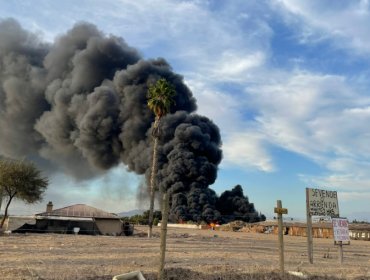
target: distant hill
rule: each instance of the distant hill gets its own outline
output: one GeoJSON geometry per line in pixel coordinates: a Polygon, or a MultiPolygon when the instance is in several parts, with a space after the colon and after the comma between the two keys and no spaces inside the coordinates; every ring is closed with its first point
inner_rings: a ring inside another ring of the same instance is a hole
{"type": "Polygon", "coordinates": [[[136,209],[132,210],[124,212],[117,213],[118,216],[121,217],[131,217],[137,215],[141,215],[146,211],[148,210],[146,209],[136,209]]]}

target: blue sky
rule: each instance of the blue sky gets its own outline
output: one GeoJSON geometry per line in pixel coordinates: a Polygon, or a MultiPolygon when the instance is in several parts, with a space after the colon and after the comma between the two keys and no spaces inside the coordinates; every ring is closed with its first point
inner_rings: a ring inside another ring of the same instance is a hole
{"type": "MultiPolygon", "coordinates": [[[[25,29],[35,32],[44,40],[51,42],[60,34],[64,33],[80,20],[95,24],[104,33],[122,36],[128,44],[138,49],[145,58],[165,57],[177,73],[181,74],[197,99],[199,113],[212,119],[221,128],[224,155],[216,183],[211,187],[219,193],[240,183],[257,210],[271,217],[277,199],[281,199],[292,217],[305,217],[305,187],[315,187],[339,191],[340,216],[370,219],[370,85],[369,81],[370,51],[370,14],[369,1],[289,0],[172,1],[168,0],[104,0],[58,1],[0,0],[0,19],[11,17],[17,19],[25,29]]],[[[143,207],[136,202],[136,187],[142,180],[120,166],[97,180],[77,182],[60,174],[52,179],[43,203],[32,206],[15,203],[10,213],[26,214],[44,210],[47,201],[53,200],[55,207],[61,207],[75,203],[84,203],[113,212],[143,207]]]]}

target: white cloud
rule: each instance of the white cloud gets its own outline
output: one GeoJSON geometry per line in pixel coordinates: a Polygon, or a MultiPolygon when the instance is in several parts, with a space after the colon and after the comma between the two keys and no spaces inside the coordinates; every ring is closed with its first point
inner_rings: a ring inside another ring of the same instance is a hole
{"type": "Polygon", "coordinates": [[[228,165],[237,166],[241,167],[246,170],[255,169],[265,172],[271,172],[275,169],[271,158],[267,152],[264,144],[265,140],[265,137],[256,133],[251,133],[243,132],[228,135],[224,142],[223,150],[225,158],[223,164],[228,165]]]}
{"type": "Polygon", "coordinates": [[[301,40],[305,43],[311,43],[323,39],[329,39],[334,40],[336,47],[340,48],[347,47],[362,53],[370,53],[370,18],[369,1],[365,0],[350,1],[346,2],[333,2],[321,1],[303,0],[299,1],[289,0],[275,0],[285,8],[289,15],[287,17],[290,23],[297,23],[297,21],[303,21],[303,25],[301,31],[301,40]],[[294,15],[295,17],[288,17],[294,15]]]}
{"type": "Polygon", "coordinates": [[[192,91],[197,92],[197,99],[199,107],[198,113],[206,116],[211,119],[220,127],[221,131],[223,144],[222,146],[224,159],[221,166],[228,167],[237,167],[242,169],[255,170],[266,172],[272,172],[275,168],[271,158],[267,150],[267,142],[265,136],[253,130],[254,123],[245,120],[243,114],[248,107],[248,101],[244,100],[242,95],[238,98],[214,88],[208,88],[209,84],[205,84],[200,80],[186,80],[192,91]]]}
{"type": "Polygon", "coordinates": [[[309,186],[318,187],[322,187],[335,190],[345,191],[349,194],[354,192],[357,193],[363,192],[370,189],[370,183],[369,176],[359,176],[356,172],[352,173],[347,172],[340,173],[335,173],[333,172],[328,175],[319,176],[303,174],[299,178],[309,186]]]}
{"type": "MultiPolygon", "coordinates": [[[[370,200],[370,192],[339,192],[338,195],[343,202],[351,201],[351,202],[355,201],[359,201],[370,200]]],[[[368,209],[363,209],[366,210],[368,209]]]]}
{"type": "Polygon", "coordinates": [[[211,10],[209,1],[196,1],[144,0],[137,2],[129,0],[84,1],[78,6],[70,3],[74,2],[69,0],[62,2],[40,2],[37,11],[33,7],[33,3],[25,1],[16,5],[7,5],[4,10],[0,12],[0,18],[5,15],[15,17],[25,26],[35,32],[44,34],[49,41],[54,37],[64,32],[77,22],[82,21],[92,22],[106,33],[121,36],[130,44],[144,52],[147,57],[164,57],[182,72],[197,72],[202,75],[202,79],[235,80],[239,81],[244,78],[248,71],[263,64],[269,47],[268,41],[272,34],[272,30],[265,21],[261,20],[259,14],[252,12],[260,6],[256,3],[246,3],[240,0],[239,5],[224,2],[223,7],[220,11],[211,10]],[[246,24],[249,30],[247,33],[241,24],[246,24]],[[90,9],[85,9],[87,4],[90,9]],[[59,13],[62,8],[64,13],[59,13]]]}
{"type": "Polygon", "coordinates": [[[221,54],[220,59],[215,61],[209,62],[201,66],[202,72],[207,73],[207,78],[211,80],[217,81],[230,82],[242,82],[246,80],[250,74],[249,73],[255,68],[259,67],[263,65],[265,61],[265,53],[258,51],[251,54],[246,53],[244,54],[239,54],[235,52],[226,51],[221,54]]]}
{"type": "Polygon", "coordinates": [[[364,110],[370,103],[368,99],[360,96],[343,77],[330,75],[323,76],[311,73],[286,73],[286,77],[273,83],[259,84],[248,88],[247,96],[259,111],[256,119],[264,133],[278,145],[315,159],[320,159],[321,154],[331,153],[337,156],[350,154],[356,155],[358,145],[363,145],[370,139],[366,132],[367,128],[366,122],[370,116],[364,110]],[[356,143],[356,148],[350,146],[356,143]],[[358,135],[354,139],[353,135],[358,135]],[[360,103],[362,107],[358,107],[360,103]]]}
{"type": "Polygon", "coordinates": [[[222,127],[221,132],[226,134],[230,132],[234,132],[241,129],[242,123],[242,115],[243,101],[238,99],[224,91],[222,91],[210,84],[203,82],[201,78],[197,78],[193,79],[186,79],[185,82],[196,95],[198,107],[197,113],[206,116],[214,121],[217,125],[222,127]]]}
{"type": "Polygon", "coordinates": [[[357,90],[356,86],[342,76],[322,75],[306,72],[286,73],[285,78],[280,77],[273,82],[255,85],[247,89],[247,97],[258,109],[255,127],[265,136],[261,139],[269,139],[271,144],[305,156],[324,168],[326,175],[314,175],[302,174],[300,179],[310,185],[327,186],[349,191],[370,189],[370,176],[368,172],[370,165],[370,132],[368,126],[370,119],[369,98],[357,90]]]}

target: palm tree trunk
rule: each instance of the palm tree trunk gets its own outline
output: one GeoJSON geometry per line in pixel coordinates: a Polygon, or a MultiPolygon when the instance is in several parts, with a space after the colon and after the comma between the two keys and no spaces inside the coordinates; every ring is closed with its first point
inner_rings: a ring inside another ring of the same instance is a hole
{"type": "Polygon", "coordinates": [[[167,228],[169,213],[169,196],[168,191],[164,191],[163,193],[162,208],[162,219],[161,224],[160,245],[160,260],[158,274],[158,280],[164,280],[164,272],[165,258],[166,246],[167,228]]]}
{"type": "MultiPolygon", "coordinates": [[[[149,211],[148,232],[148,237],[151,238],[152,236],[153,220],[154,210],[155,190],[155,177],[157,172],[157,168],[158,140],[158,136],[160,135],[155,134],[158,132],[154,132],[153,135],[154,139],[153,154],[151,171],[150,182],[150,206],[149,211]]],[[[158,130],[160,118],[156,116],[153,128],[153,130],[158,130]]]]}

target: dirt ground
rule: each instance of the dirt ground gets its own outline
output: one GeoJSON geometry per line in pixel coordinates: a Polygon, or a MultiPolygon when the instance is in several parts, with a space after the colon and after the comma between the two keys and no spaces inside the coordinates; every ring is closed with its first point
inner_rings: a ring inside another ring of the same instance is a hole
{"type": "MultiPolygon", "coordinates": [[[[127,237],[70,235],[52,234],[12,234],[8,236],[0,236],[0,279],[53,279],[57,280],[76,279],[110,279],[116,275],[138,270],[142,272],[146,279],[154,279],[159,257],[159,230],[155,228],[155,236],[151,239],[146,238],[146,227],[136,227],[133,236],[127,237]]],[[[206,230],[184,229],[169,229],[166,261],[167,279],[300,279],[287,274],[282,276],[278,273],[279,265],[277,236],[270,234],[260,234],[240,232],[227,232],[206,230]]],[[[314,239],[314,264],[309,264],[307,258],[307,242],[305,238],[299,237],[284,236],[285,248],[285,265],[286,271],[298,271],[312,279],[370,279],[370,242],[364,241],[351,241],[350,245],[344,247],[344,265],[339,265],[337,248],[333,245],[333,240],[325,239],[314,239]]]]}

